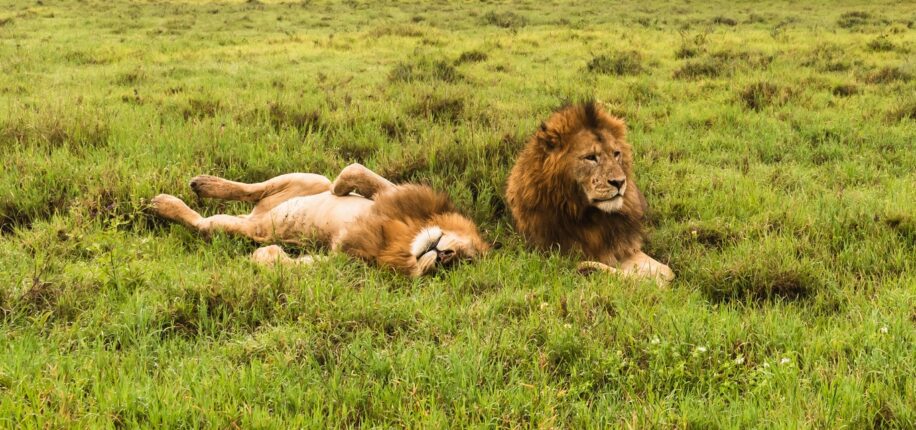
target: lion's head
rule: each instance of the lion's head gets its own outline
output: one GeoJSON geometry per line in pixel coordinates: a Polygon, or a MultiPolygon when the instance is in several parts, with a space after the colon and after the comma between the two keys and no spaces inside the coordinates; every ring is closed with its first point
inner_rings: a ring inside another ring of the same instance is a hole
{"type": "Polygon", "coordinates": [[[641,241],[640,221],[645,211],[645,201],[634,181],[632,147],[626,142],[626,128],[623,121],[606,113],[599,105],[590,102],[566,107],[554,112],[536,131],[519,157],[510,175],[507,191],[508,202],[520,232],[533,244],[544,248],[557,245],[564,249],[579,248],[592,257],[603,253],[626,254],[628,249],[638,248],[641,241]]]}
{"type": "Polygon", "coordinates": [[[401,185],[375,196],[375,203],[370,213],[364,216],[341,240],[340,249],[352,255],[390,267],[413,276],[423,275],[462,261],[474,260],[487,252],[490,246],[482,239],[474,222],[457,212],[445,194],[436,192],[429,187],[417,185],[401,185]]]}

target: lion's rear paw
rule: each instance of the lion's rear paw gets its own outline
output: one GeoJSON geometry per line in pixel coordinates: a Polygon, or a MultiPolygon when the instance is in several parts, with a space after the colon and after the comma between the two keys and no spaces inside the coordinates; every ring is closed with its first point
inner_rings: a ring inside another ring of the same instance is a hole
{"type": "Polygon", "coordinates": [[[200,197],[211,197],[216,196],[223,181],[221,178],[209,175],[200,175],[191,179],[189,184],[192,190],[200,197]]]}
{"type": "Polygon", "coordinates": [[[159,194],[150,200],[150,211],[154,214],[168,218],[174,218],[185,205],[182,200],[174,196],[166,194],[159,194]]]}

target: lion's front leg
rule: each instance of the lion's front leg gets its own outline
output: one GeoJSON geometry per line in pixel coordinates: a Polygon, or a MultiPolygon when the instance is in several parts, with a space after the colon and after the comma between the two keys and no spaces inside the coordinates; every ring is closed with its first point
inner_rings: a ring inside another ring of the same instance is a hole
{"type": "Polygon", "coordinates": [[[662,285],[674,279],[673,271],[667,266],[653,259],[641,251],[637,253],[625,260],[619,263],[613,258],[608,259],[608,264],[597,261],[586,261],[580,262],[577,266],[577,270],[583,274],[587,274],[600,271],[614,274],[625,277],[653,278],[662,285]]]}
{"type": "Polygon", "coordinates": [[[597,261],[582,261],[577,266],[577,271],[582,274],[587,274],[595,272],[605,272],[617,274],[622,273],[617,268],[597,261]]]}
{"type": "Polygon", "coordinates": [[[378,193],[394,187],[394,184],[360,164],[355,163],[344,168],[332,184],[331,189],[334,195],[344,196],[354,192],[369,199],[378,193]]]}
{"type": "Polygon", "coordinates": [[[643,277],[654,278],[661,283],[666,283],[672,281],[675,276],[672,270],[666,265],[657,261],[641,251],[639,251],[619,264],[621,271],[626,275],[643,277]]]}
{"type": "Polygon", "coordinates": [[[289,265],[298,265],[302,264],[307,265],[314,263],[317,259],[308,255],[293,259],[278,245],[271,245],[259,248],[252,253],[251,260],[255,263],[267,266],[278,264],[289,265]]]}

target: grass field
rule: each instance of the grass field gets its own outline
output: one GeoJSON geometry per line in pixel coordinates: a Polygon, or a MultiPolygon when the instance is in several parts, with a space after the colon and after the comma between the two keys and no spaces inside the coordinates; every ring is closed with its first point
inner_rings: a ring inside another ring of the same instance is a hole
{"type": "Polygon", "coordinates": [[[446,427],[915,428],[916,417],[916,4],[909,2],[688,2],[492,2],[329,3],[0,0],[0,428],[120,427],[446,427]],[[502,247],[479,263],[415,281],[339,256],[313,268],[261,269],[246,260],[256,244],[224,235],[206,239],[147,215],[148,200],[161,191],[178,195],[206,214],[246,212],[245,204],[195,200],[186,181],[202,172],[250,182],[297,170],[333,176],[350,162],[360,162],[396,181],[420,181],[444,190],[502,247]],[[668,288],[601,275],[579,276],[572,258],[528,252],[513,231],[502,193],[514,156],[541,119],[568,100],[596,98],[629,123],[639,183],[650,203],[648,251],[679,275],[668,288]]]}

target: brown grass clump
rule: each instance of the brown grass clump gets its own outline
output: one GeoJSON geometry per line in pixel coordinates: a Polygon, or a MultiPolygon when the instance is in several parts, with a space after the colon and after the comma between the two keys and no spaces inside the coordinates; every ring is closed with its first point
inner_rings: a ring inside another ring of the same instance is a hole
{"type": "Polygon", "coordinates": [[[622,75],[635,75],[641,73],[643,69],[641,55],[635,51],[629,51],[627,52],[617,52],[608,54],[604,54],[593,57],[586,66],[587,71],[592,73],[621,76],[622,75]]]}
{"type": "Polygon", "coordinates": [[[84,149],[101,147],[107,145],[110,133],[106,115],[102,112],[80,108],[61,109],[45,108],[30,108],[11,115],[4,120],[0,120],[0,150],[13,145],[32,145],[50,149],[66,146],[76,151],[80,151],[84,149]]]}
{"type": "Polygon", "coordinates": [[[909,73],[897,67],[890,67],[888,66],[868,73],[860,78],[865,82],[871,84],[885,84],[897,81],[907,82],[912,79],[912,75],[909,73]]]}
{"type": "Polygon", "coordinates": [[[461,99],[449,97],[443,97],[432,95],[428,95],[424,97],[410,109],[410,113],[416,116],[419,116],[438,121],[446,121],[456,123],[461,117],[464,107],[464,103],[461,99]]]}
{"type": "Polygon", "coordinates": [[[858,94],[859,90],[857,86],[853,84],[841,84],[833,87],[832,94],[839,97],[847,97],[858,94]]]}
{"type": "Polygon", "coordinates": [[[739,98],[747,108],[758,111],[768,106],[775,105],[781,105],[785,103],[791,95],[791,90],[768,82],[763,81],[749,85],[739,92],[739,98]]]}
{"type": "Polygon", "coordinates": [[[464,78],[453,65],[446,61],[442,60],[438,60],[432,61],[426,59],[413,62],[403,62],[396,64],[389,74],[389,80],[392,82],[435,81],[440,81],[452,83],[460,81],[464,78]]]}
{"type": "Polygon", "coordinates": [[[515,29],[523,27],[527,24],[527,18],[510,11],[504,12],[500,12],[490,11],[483,16],[483,19],[486,24],[493,25],[503,28],[511,29],[515,29]]]}

